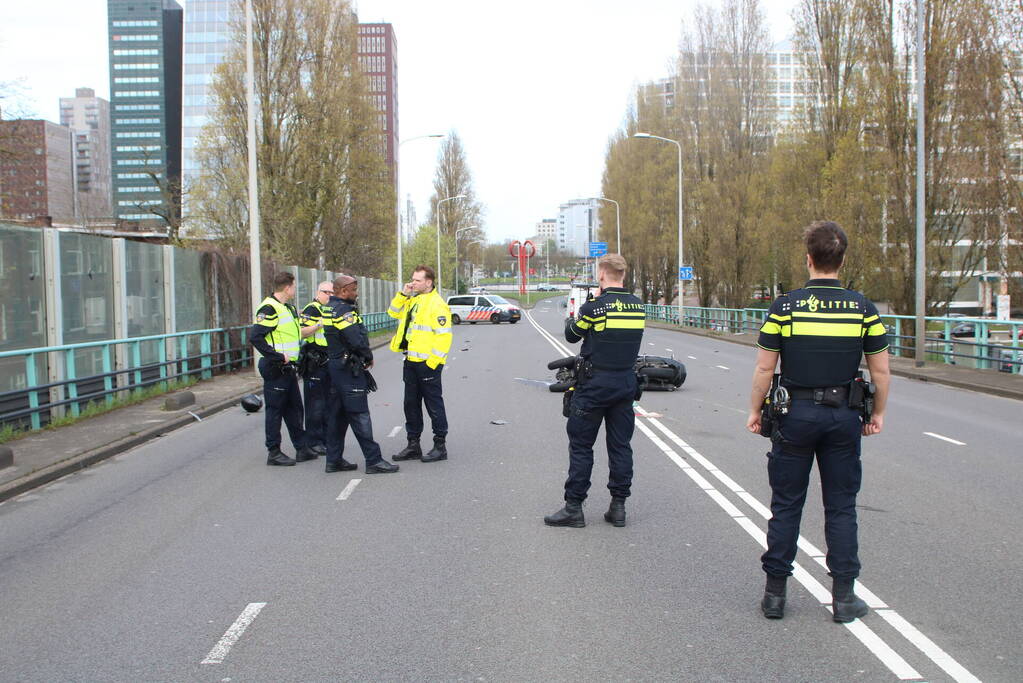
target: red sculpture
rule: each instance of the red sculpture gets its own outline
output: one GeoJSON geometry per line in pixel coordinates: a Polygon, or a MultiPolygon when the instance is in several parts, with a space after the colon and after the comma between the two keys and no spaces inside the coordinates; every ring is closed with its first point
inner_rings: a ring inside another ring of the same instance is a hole
{"type": "Polygon", "coordinates": [[[528,268],[528,259],[535,255],[536,252],[534,243],[530,240],[526,240],[523,244],[516,240],[510,243],[509,248],[510,255],[518,259],[519,267],[519,276],[520,280],[519,287],[519,293],[523,295],[526,293],[528,268]]]}

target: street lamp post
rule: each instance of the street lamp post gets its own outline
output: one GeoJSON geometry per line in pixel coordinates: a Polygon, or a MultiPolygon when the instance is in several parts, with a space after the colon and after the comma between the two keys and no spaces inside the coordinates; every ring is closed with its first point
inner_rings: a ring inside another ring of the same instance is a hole
{"type": "Polygon", "coordinates": [[[615,200],[603,197],[592,197],[588,200],[594,200],[610,202],[614,204],[616,208],[616,226],[617,248],[617,253],[621,254],[621,243],[620,238],[621,234],[620,227],[620,208],[619,203],[615,200]]]}
{"type": "Polygon", "coordinates": [[[437,281],[434,286],[439,290],[442,289],[441,268],[440,240],[441,232],[441,213],[440,208],[442,203],[457,199],[461,199],[467,196],[463,194],[453,196],[441,199],[437,202],[436,217],[437,219],[436,234],[437,281]]]}
{"type": "Polygon", "coordinates": [[[246,47],[246,89],[247,111],[248,191],[250,259],[250,289],[252,310],[256,311],[262,296],[260,242],[260,220],[258,200],[258,186],[256,148],[254,74],[253,17],[251,0],[246,0],[245,7],[246,47]]]}
{"type": "Polygon", "coordinates": [[[925,363],[925,342],[926,328],[925,323],[926,301],[925,283],[926,247],[926,205],[925,111],[925,88],[926,70],[924,40],[924,23],[926,18],[924,0],[917,0],[916,5],[917,26],[916,37],[916,145],[916,253],[915,276],[915,367],[923,367],[925,363]]]}
{"type": "MultiPolygon", "coordinates": [[[[397,242],[397,279],[399,283],[403,280],[403,236],[401,212],[400,174],[396,172],[395,176],[396,192],[396,216],[397,226],[396,230],[397,242]]],[[[400,151],[401,145],[414,140],[445,137],[445,134],[427,134],[413,137],[400,141],[398,146],[400,151]]],[[[397,157],[395,163],[397,167],[397,157]]]]}
{"type": "Polygon", "coordinates": [[[682,163],[682,150],[680,142],[652,134],[639,132],[632,137],[654,139],[674,144],[678,149],[678,272],[677,277],[679,293],[680,325],[684,319],[684,282],[681,278],[681,272],[683,265],[683,186],[682,163]]]}
{"type": "Polygon", "coordinates": [[[479,227],[475,225],[455,230],[455,277],[454,294],[458,294],[458,244],[458,233],[479,227]]]}

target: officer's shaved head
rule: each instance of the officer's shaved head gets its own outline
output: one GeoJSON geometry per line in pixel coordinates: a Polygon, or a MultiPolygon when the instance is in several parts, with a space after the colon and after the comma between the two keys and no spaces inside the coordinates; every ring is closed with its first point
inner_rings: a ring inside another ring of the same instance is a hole
{"type": "Polygon", "coordinates": [[[604,271],[609,278],[615,282],[619,282],[623,281],[627,270],[627,263],[623,256],[613,253],[608,253],[598,259],[598,268],[604,271]]]}
{"type": "Polygon", "coordinates": [[[353,284],[357,284],[357,279],[351,276],[342,274],[338,276],[334,279],[333,284],[335,291],[340,291],[353,284]]]}
{"type": "Polygon", "coordinates": [[[845,233],[837,223],[830,221],[816,221],[806,228],[804,235],[807,252],[811,259],[815,268],[819,271],[829,273],[837,272],[842,265],[848,244],[848,239],[845,233]]]}

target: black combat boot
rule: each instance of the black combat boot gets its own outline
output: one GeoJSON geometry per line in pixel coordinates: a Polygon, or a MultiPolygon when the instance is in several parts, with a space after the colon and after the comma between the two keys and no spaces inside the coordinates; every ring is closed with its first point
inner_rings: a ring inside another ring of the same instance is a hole
{"type": "Polygon", "coordinates": [[[549,526],[563,526],[579,528],[585,527],[585,521],[581,501],[566,501],[564,508],[553,514],[544,517],[544,523],[549,526]]]}
{"type": "Polygon", "coordinates": [[[434,436],[434,446],[428,453],[422,456],[421,460],[425,463],[446,460],[448,456],[446,449],[445,436],[434,436]]]}
{"type": "Polygon", "coordinates": [[[399,466],[382,459],[373,464],[367,464],[365,469],[366,473],[394,473],[399,471],[399,466]]]}
{"type": "Polygon", "coordinates": [[[356,470],[357,466],[355,463],[349,462],[342,458],[337,462],[327,461],[325,467],[325,473],[335,473],[341,471],[349,471],[356,470]]]}
{"type": "Polygon", "coordinates": [[[608,511],[604,513],[604,520],[616,527],[622,527],[626,526],[625,497],[613,496],[608,511]]]}
{"type": "Polygon", "coordinates": [[[765,617],[769,619],[779,619],[783,618],[786,598],[786,576],[775,576],[767,575],[765,591],[761,604],[761,608],[765,617]]]}
{"type": "Polygon", "coordinates": [[[296,450],[295,462],[303,462],[317,459],[320,455],[311,448],[305,447],[296,450]]]}
{"type": "Polygon", "coordinates": [[[416,459],[421,459],[423,454],[421,448],[420,443],[418,438],[413,439],[409,437],[407,446],[398,453],[392,456],[392,459],[396,461],[400,461],[416,459]]]}
{"type": "Polygon", "coordinates": [[[848,623],[866,615],[868,611],[868,605],[854,593],[854,583],[855,579],[834,577],[832,590],[833,602],[833,621],[840,623],[848,623]]]}
{"type": "Polygon", "coordinates": [[[275,447],[268,450],[267,465],[270,466],[292,466],[296,464],[295,460],[282,453],[279,447],[275,447]]]}

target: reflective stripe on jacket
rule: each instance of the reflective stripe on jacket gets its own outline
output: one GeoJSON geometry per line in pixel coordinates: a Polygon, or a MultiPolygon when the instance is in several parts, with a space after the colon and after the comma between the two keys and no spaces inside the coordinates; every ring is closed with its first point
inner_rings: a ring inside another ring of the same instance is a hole
{"type": "Polygon", "coordinates": [[[301,330],[291,308],[279,301],[273,296],[269,296],[262,301],[258,310],[266,306],[273,308],[275,314],[271,316],[257,316],[255,324],[268,328],[267,339],[276,351],[285,356],[287,360],[296,360],[299,354],[301,335],[301,330]]]}
{"type": "Polygon", "coordinates": [[[327,305],[322,305],[315,300],[306,305],[301,314],[300,323],[303,328],[323,322],[323,327],[317,330],[312,338],[307,338],[306,342],[326,347],[327,343],[324,328],[332,323],[332,315],[331,310],[327,305]]]}
{"type": "Polygon", "coordinates": [[[398,320],[398,328],[390,343],[390,349],[395,352],[401,352],[401,342],[405,335],[405,328],[408,323],[408,342],[407,357],[412,362],[426,362],[432,368],[446,363],[452,340],[452,327],[450,309],[439,293],[435,290],[427,293],[409,297],[399,292],[392,301],[387,312],[389,316],[398,320]],[[415,309],[410,319],[408,314],[410,309],[415,309]]]}

